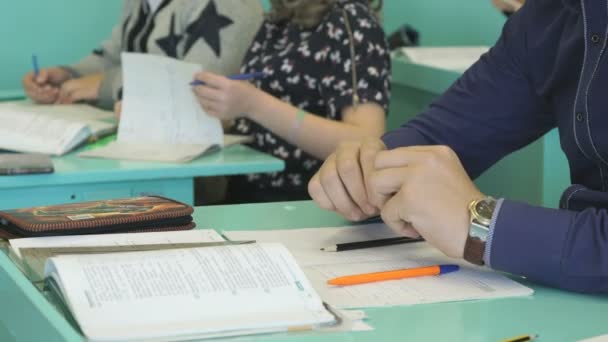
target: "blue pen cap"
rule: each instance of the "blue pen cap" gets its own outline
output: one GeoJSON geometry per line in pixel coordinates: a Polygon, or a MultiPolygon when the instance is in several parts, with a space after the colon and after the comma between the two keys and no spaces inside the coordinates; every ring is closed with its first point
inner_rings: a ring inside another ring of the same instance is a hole
{"type": "Polygon", "coordinates": [[[445,274],[453,272],[458,271],[460,267],[457,265],[439,265],[440,269],[440,274],[445,274]]]}

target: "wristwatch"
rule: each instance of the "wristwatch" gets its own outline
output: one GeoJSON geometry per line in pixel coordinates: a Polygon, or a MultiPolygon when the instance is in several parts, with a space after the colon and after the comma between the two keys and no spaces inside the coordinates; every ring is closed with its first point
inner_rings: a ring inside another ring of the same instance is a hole
{"type": "Polygon", "coordinates": [[[483,259],[490,226],[494,212],[496,208],[497,200],[491,197],[486,197],[486,198],[474,200],[469,204],[470,219],[469,234],[465,244],[464,255],[464,259],[476,265],[484,265],[484,261],[483,259]]]}

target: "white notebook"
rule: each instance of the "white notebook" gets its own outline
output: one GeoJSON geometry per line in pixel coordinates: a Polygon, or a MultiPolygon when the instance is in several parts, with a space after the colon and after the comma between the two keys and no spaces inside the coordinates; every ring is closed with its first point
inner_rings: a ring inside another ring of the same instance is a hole
{"type": "Polygon", "coordinates": [[[221,121],[205,113],[193,93],[191,83],[196,72],[203,71],[203,66],[171,58],[146,54],[122,53],[123,75],[123,104],[117,140],[109,145],[79,154],[86,157],[177,162],[187,162],[211,150],[225,146],[221,121]]]}
{"type": "Polygon", "coordinates": [[[84,255],[64,255],[49,259],[45,269],[48,287],[73,315],[86,338],[91,341],[171,341],[210,338],[319,328],[337,323],[336,317],[324,305],[287,249],[279,244],[250,244],[246,245],[140,252],[84,255]]]}
{"type": "Polygon", "coordinates": [[[328,304],[340,308],[375,307],[434,303],[531,295],[534,291],[497,272],[469,264],[461,260],[450,259],[426,243],[422,242],[339,252],[324,252],[319,249],[341,243],[363,241],[395,237],[395,233],[384,224],[372,224],[351,227],[321,228],[282,230],[224,232],[225,236],[232,240],[254,240],[264,243],[283,243],[295,257],[317,291],[328,304]],[[460,271],[438,276],[432,276],[372,283],[342,287],[328,285],[326,280],[342,276],[432,265],[439,264],[460,264],[460,271]]]}
{"type": "Polygon", "coordinates": [[[66,105],[38,105],[24,101],[0,103],[0,149],[22,152],[39,153],[53,155],[62,155],[72,150],[90,138],[95,138],[110,134],[116,130],[117,124],[112,112],[104,111],[91,106],[82,104],[66,105]]]}
{"type": "Polygon", "coordinates": [[[398,50],[400,55],[413,63],[432,67],[436,68],[463,72],[478,61],[481,56],[490,49],[485,46],[464,46],[460,47],[457,46],[453,47],[405,47],[398,50]]]}

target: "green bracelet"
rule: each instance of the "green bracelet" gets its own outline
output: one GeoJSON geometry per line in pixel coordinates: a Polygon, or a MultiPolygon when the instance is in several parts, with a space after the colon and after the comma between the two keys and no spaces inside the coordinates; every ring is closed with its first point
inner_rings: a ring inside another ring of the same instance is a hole
{"type": "Polygon", "coordinates": [[[292,127],[290,137],[291,135],[292,141],[297,141],[296,139],[300,129],[302,123],[307,113],[303,110],[302,109],[298,109],[297,113],[296,111],[296,116],[292,127]]]}

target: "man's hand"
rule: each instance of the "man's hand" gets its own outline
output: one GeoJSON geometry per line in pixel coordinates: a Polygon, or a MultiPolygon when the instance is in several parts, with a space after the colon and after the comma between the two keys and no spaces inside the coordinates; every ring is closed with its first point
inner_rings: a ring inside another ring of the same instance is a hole
{"type": "Polygon", "coordinates": [[[60,88],[62,84],[71,78],[71,74],[65,69],[57,67],[40,69],[40,71],[36,77],[33,72],[31,72],[25,75],[22,80],[23,87],[28,97],[37,103],[44,104],[51,104],[56,102],[59,96],[60,88]]]}
{"type": "Polygon", "coordinates": [[[324,209],[335,211],[352,221],[359,221],[378,214],[380,209],[373,205],[372,193],[368,191],[367,180],[374,170],[374,162],[378,153],[387,149],[380,139],[371,139],[364,142],[353,142],[343,143],[334,154],[330,155],[320,169],[311,180],[308,186],[309,193],[313,199],[324,209]]]}
{"type": "Polygon", "coordinates": [[[462,258],[469,227],[469,215],[468,204],[473,200],[485,197],[477,188],[468,176],[455,153],[447,146],[421,146],[402,148],[377,153],[374,166],[375,170],[369,180],[370,188],[382,202],[376,204],[382,206],[381,214],[384,222],[396,231],[410,235],[413,229],[421,235],[432,245],[451,257],[462,258]]]}
{"type": "Polygon", "coordinates": [[[58,104],[70,104],[82,101],[90,101],[97,100],[99,96],[99,92],[104,76],[102,73],[96,73],[79,78],[70,80],[63,83],[60,90],[58,98],[56,102],[58,104]]]}

